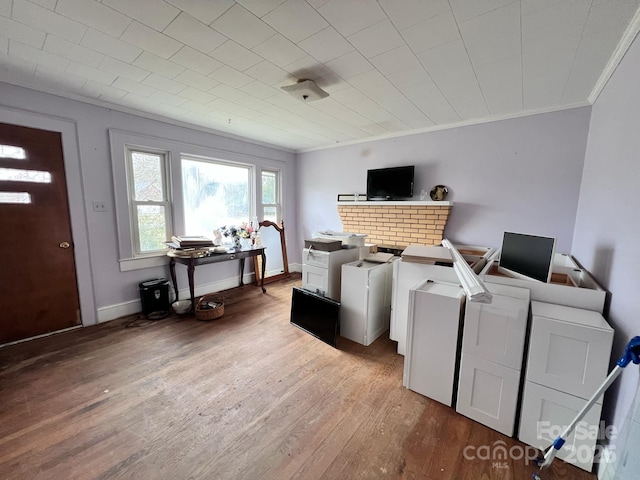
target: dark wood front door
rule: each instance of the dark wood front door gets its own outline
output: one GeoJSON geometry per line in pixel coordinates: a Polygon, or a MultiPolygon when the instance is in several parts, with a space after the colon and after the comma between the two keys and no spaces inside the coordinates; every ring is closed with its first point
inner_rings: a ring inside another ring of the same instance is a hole
{"type": "Polygon", "coordinates": [[[0,243],[0,345],[6,343],[74,326],[80,324],[79,301],[63,157],[61,137],[60,133],[0,123],[0,229],[2,236],[0,243]]]}

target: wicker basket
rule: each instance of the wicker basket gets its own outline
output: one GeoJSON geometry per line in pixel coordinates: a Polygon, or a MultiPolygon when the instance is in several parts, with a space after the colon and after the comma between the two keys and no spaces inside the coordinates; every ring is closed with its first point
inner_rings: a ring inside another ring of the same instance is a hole
{"type": "Polygon", "coordinates": [[[195,313],[196,319],[206,321],[217,319],[223,316],[224,312],[224,304],[223,297],[218,294],[206,294],[201,297],[196,304],[195,313]]]}

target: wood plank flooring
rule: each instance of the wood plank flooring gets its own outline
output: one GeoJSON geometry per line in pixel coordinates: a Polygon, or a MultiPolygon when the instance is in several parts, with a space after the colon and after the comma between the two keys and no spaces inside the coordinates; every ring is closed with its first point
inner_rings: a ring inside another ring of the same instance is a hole
{"type": "MultiPolygon", "coordinates": [[[[289,323],[291,288],[300,284],[300,276],[270,284],[266,295],[253,285],[225,291],[225,316],[206,323],[189,316],[166,318],[144,326],[125,328],[135,317],[125,318],[0,349],[0,479],[92,480],[97,479],[210,480],[359,479],[492,480],[529,479],[536,468],[525,458],[490,459],[498,446],[524,453],[525,445],[457,414],[454,410],[402,387],[403,357],[395,353],[396,343],[382,337],[368,348],[340,337],[337,350],[328,346],[289,323]]],[[[542,479],[592,480],[596,477],[558,459],[542,475],[542,479]]]]}

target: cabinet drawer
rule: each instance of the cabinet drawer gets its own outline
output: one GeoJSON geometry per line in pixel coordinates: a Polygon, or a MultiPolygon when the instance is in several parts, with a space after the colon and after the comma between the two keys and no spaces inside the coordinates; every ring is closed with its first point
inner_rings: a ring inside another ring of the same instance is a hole
{"type": "Polygon", "coordinates": [[[471,356],[463,352],[461,361],[456,411],[474,420],[508,436],[512,436],[514,432],[520,380],[520,371],[488,361],[471,356]]]}
{"type": "Polygon", "coordinates": [[[483,304],[471,302],[467,302],[465,316],[463,343],[463,352],[478,358],[487,360],[518,370],[522,368],[524,346],[529,307],[529,300],[500,295],[494,295],[491,304],[483,304]]]}
{"type": "Polygon", "coordinates": [[[329,272],[326,268],[314,267],[316,266],[303,265],[302,272],[302,288],[318,294],[324,296],[328,295],[329,284],[328,282],[329,272]]]}
{"type": "MultiPolygon", "coordinates": [[[[573,420],[586,403],[584,399],[527,381],[525,384],[519,433],[519,440],[529,445],[542,449],[549,447],[553,442],[573,420]]],[[[567,438],[565,444],[558,452],[558,457],[587,471],[591,471],[594,456],[597,433],[601,415],[602,403],[596,403],[589,409],[584,418],[567,438]]]]}
{"type": "Polygon", "coordinates": [[[303,265],[315,266],[317,267],[328,268],[330,261],[330,256],[332,252],[325,252],[312,249],[304,248],[302,258],[303,265]]]}
{"type": "Polygon", "coordinates": [[[561,391],[587,399],[594,393],[607,376],[613,337],[613,331],[600,329],[533,315],[526,379],[561,391]]]}

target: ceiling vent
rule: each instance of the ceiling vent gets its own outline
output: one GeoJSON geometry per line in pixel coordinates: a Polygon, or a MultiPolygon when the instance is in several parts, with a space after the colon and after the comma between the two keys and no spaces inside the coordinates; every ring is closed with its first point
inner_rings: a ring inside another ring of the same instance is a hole
{"type": "Polygon", "coordinates": [[[281,87],[283,90],[301,101],[306,102],[316,101],[329,96],[329,94],[316,85],[312,80],[300,80],[295,84],[281,87]]]}

